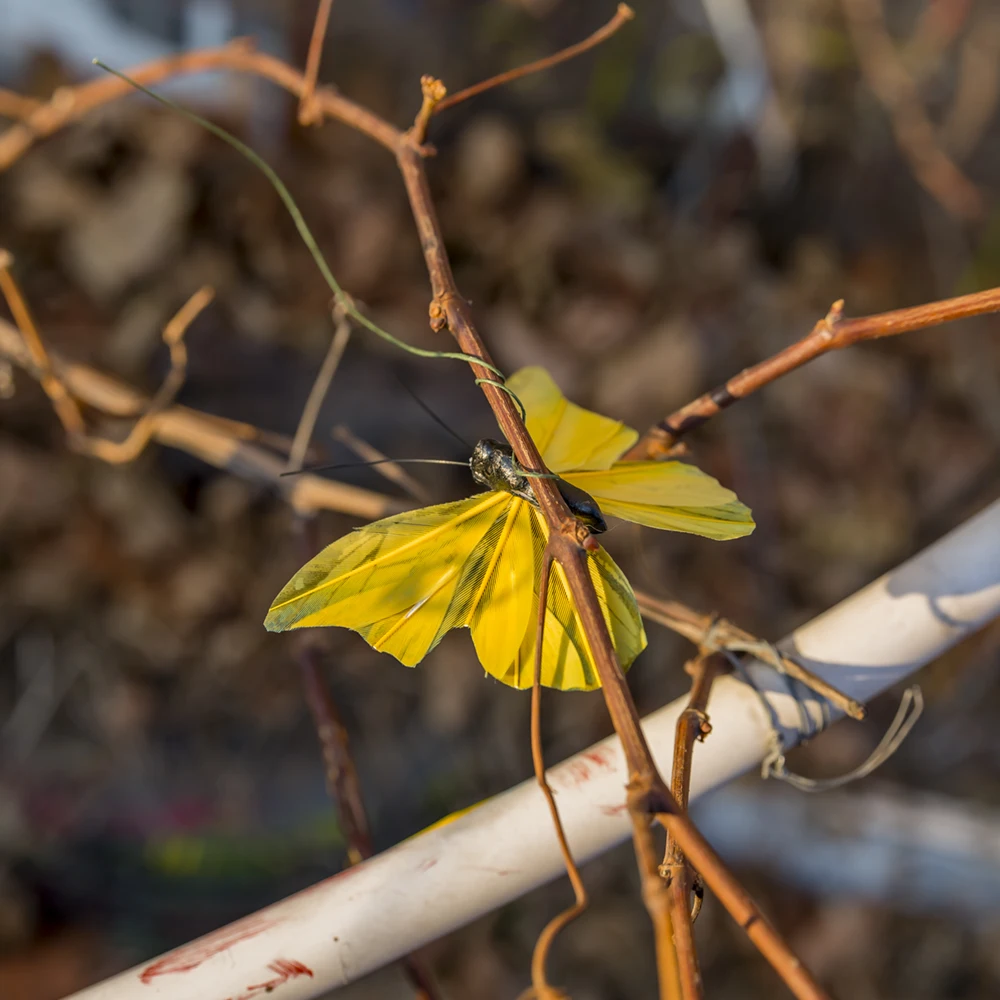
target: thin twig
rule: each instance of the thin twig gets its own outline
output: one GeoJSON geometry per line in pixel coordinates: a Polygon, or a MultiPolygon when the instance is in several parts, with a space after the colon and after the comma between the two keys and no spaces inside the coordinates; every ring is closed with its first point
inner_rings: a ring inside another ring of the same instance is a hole
{"type": "MultiPolygon", "coordinates": [[[[686,864],[683,853],[674,840],[668,835],[663,863],[658,872],[667,881],[671,906],[671,915],[683,1000],[698,1000],[702,995],[701,977],[693,939],[693,922],[700,907],[701,885],[697,886],[694,908],[689,900],[694,886],[691,871],[686,864]]],[[[726,662],[718,654],[698,656],[686,666],[692,676],[692,686],[688,704],[677,720],[671,783],[672,792],[681,809],[688,810],[694,743],[704,739],[712,729],[707,714],[708,697],[714,678],[726,670],[726,662]]]]}
{"type": "MultiPolygon", "coordinates": [[[[732,648],[745,653],[745,647],[763,645],[759,639],[726,619],[711,614],[701,614],[679,602],[655,597],[639,590],[634,590],[635,597],[642,615],[684,636],[700,648],[710,645],[710,650],[732,648]]],[[[867,716],[867,710],[863,704],[845,695],[828,682],[814,674],[795,660],[778,652],[784,673],[794,678],[852,718],[861,721],[867,716]]]]}
{"type": "MultiPolygon", "coordinates": [[[[370,829],[360,790],[360,786],[349,746],[348,734],[327,687],[322,678],[322,657],[314,638],[308,637],[300,645],[299,660],[307,704],[313,717],[323,757],[328,791],[338,806],[340,822],[346,838],[349,864],[354,865],[372,855],[373,849],[370,829]]],[[[310,557],[316,549],[310,549],[310,557]]]]}
{"type": "Polygon", "coordinates": [[[11,272],[13,258],[7,250],[0,250],[0,289],[6,301],[29,354],[32,363],[38,374],[39,383],[49,399],[72,444],[85,437],[86,432],[82,414],[60,379],[53,372],[47,351],[27,305],[11,272]]]}
{"type": "Polygon", "coordinates": [[[88,434],[79,406],[62,381],[53,371],[48,353],[17,285],[9,271],[10,255],[0,250],[0,287],[14,316],[38,375],[39,380],[66,432],[70,447],[77,451],[94,456],[109,464],[124,464],[135,460],[145,449],[153,435],[158,417],[173,401],[184,382],[187,364],[187,353],[183,338],[189,326],[211,301],[214,296],[213,288],[205,286],[195,293],[165,326],[162,337],[170,353],[170,369],[162,384],[124,440],[114,441],[88,434]]]}
{"type": "Polygon", "coordinates": [[[328,349],[302,411],[288,459],[287,471],[299,471],[302,467],[320,411],[332,380],[338,368],[350,337],[351,330],[348,317],[338,309],[335,330],[328,349]]]}
{"type": "Polygon", "coordinates": [[[817,322],[810,333],[766,360],[744,370],[722,385],[680,408],[652,427],[623,458],[630,460],[653,459],[663,457],[680,437],[702,424],[725,408],[821,355],[866,341],[937,326],[956,320],[1000,311],[1000,286],[971,294],[912,307],[851,319],[843,319],[843,299],[835,302],[826,317],[817,322]]]}
{"type": "MultiPolygon", "coordinates": [[[[313,513],[318,510],[333,510],[371,520],[402,510],[406,506],[392,497],[308,474],[281,479],[286,464],[280,457],[254,443],[262,435],[251,427],[176,405],[167,408],[153,420],[152,438],[162,445],[180,449],[211,465],[247,480],[268,484],[280,490],[294,510],[303,513],[313,513]]],[[[151,401],[130,386],[89,366],[65,361],[55,352],[48,352],[51,369],[76,401],[116,418],[132,418],[146,411],[151,401]]],[[[25,342],[15,327],[0,318],[0,355],[38,379],[41,373],[32,360],[25,342]]]]}
{"type": "Polygon", "coordinates": [[[298,115],[298,122],[304,126],[318,124],[322,119],[322,111],[315,103],[315,93],[322,52],[333,0],[319,0],[308,52],[298,115]]]}
{"type": "Polygon", "coordinates": [[[395,483],[421,503],[430,503],[431,495],[422,484],[407,472],[396,462],[388,461],[383,453],[366,441],[357,436],[345,425],[337,424],[331,432],[332,437],[349,448],[365,461],[380,463],[371,467],[385,478],[395,483]]]}
{"type": "Polygon", "coordinates": [[[486,91],[532,74],[544,71],[575,57],[595,47],[610,37],[635,16],[633,11],[626,3],[620,3],[613,17],[604,25],[581,42],[571,45],[556,53],[497,75],[457,92],[437,103],[434,113],[439,113],[444,110],[486,91]]]}
{"type": "Polygon", "coordinates": [[[680,811],[660,814],[656,817],[666,829],[669,836],[675,837],[688,861],[704,878],[706,884],[786,984],[798,1000],[828,1000],[828,996],[794,953],[784,939],[766,918],[750,895],[728,869],[708,842],[680,811]]]}
{"type": "Polygon", "coordinates": [[[981,190],[971,182],[943,148],[922,104],[917,86],[907,71],[885,26],[880,0],[841,0],[863,74],[869,85],[890,116],[897,143],[908,161],[919,183],[948,211],[958,217],[975,221],[983,217],[986,205],[981,190]]]}
{"type": "Polygon", "coordinates": [[[549,921],[538,937],[533,953],[531,965],[532,988],[535,1000],[558,1000],[562,993],[548,984],[545,970],[549,951],[557,934],[586,910],[588,903],[587,892],[569,846],[554,795],[545,775],[544,755],[541,740],[541,673],[549,578],[553,556],[547,547],[543,555],[539,583],[538,612],[530,726],[532,759],[536,779],[546,800],[575,899],[573,904],[549,921]]]}

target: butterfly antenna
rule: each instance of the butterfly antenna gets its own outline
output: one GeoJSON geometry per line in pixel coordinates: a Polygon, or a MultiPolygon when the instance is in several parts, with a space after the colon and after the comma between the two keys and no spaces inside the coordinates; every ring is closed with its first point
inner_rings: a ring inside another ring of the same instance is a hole
{"type": "Polygon", "coordinates": [[[437,414],[412,388],[398,373],[394,371],[395,376],[401,385],[428,416],[455,439],[461,443],[470,453],[474,450],[474,446],[464,439],[437,414]]]}
{"type": "Polygon", "coordinates": [[[398,459],[390,458],[383,458],[377,460],[358,462],[343,463],[310,467],[279,473],[280,477],[296,475],[311,472],[339,470],[339,469],[365,467],[387,463],[404,464],[430,464],[460,466],[468,468],[470,462],[466,461],[439,459],[409,458],[398,459]]]}

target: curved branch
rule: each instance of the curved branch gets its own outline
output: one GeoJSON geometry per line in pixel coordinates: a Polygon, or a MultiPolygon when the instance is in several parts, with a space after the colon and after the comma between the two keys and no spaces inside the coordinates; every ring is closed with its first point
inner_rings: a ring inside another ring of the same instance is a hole
{"type": "Polygon", "coordinates": [[[851,319],[843,319],[843,299],[835,302],[826,316],[817,323],[809,334],[767,359],[744,370],[723,384],[680,408],[649,429],[625,457],[633,460],[662,458],[683,435],[702,424],[725,408],[821,355],[866,341],[937,326],[960,319],[1000,312],[1000,286],[975,293],[912,307],[851,319]]]}

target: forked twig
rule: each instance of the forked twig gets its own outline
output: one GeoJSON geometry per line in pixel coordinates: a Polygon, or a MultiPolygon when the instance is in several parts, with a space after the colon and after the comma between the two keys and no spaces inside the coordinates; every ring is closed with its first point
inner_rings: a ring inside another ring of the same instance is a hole
{"type": "Polygon", "coordinates": [[[94,456],[110,464],[123,464],[135,460],[146,447],[153,436],[159,415],[172,403],[186,378],[187,353],[183,338],[190,324],[212,300],[215,291],[205,285],[189,299],[166,325],[163,332],[163,339],[170,352],[170,369],[162,384],[124,440],[117,442],[88,434],[79,405],[54,370],[44,344],[18,287],[9,270],[10,256],[6,251],[0,251],[0,287],[21,333],[40,382],[67,434],[69,446],[77,451],[94,456]]]}
{"type": "Polygon", "coordinates": [[[959,319],[1000,312],[1000,286],[970,294],[917,306],[851,319],[843,318],[843,299],[835,302],[826,316],[817,323],[809,334],[765,360],[744,370],[720,386],[680,408],[649,429],[624,458],[632,460],[661,458],[684,435],[734,403],[823,354],[862,342],[941,325],[959,319]]]}
{"type": "Polygon", "coordinates": [[[333,0],[319,0],[308,52],[298,114],[298,122],[304,126],[316,124],[322,120],[322,111],[315,103],[315,93],[322,52],[333,0]]]}
{"type": "MultiPolygon", "coordinates": [[[[707,614],[701,614],[677,601],[658,598],[636,589],[634,593],[643,616],[683,635],[702,650],[709,652],[724,648],[745,653],[748,646],[764,646],[759,639],[726,619],[707,614]]],[[[828,682],[814,674],[795,660],[777,651],[784,673],[794,678],[855,720],[863,720],[867,714],[866,706],[845,695],[828,682]]]]}
{"type": "MultiPolygon", "coordinates": [[[[393,497],[309,474],[282,479],[286,461],[256,442],[270,442],[274,438],[249,425],[203,413],[186,407],[174,405],[168,407],[152,421],[152,439],[165,446],[179,449],[209,464],[251,482],[265,483],[281,491],[292,508],[301,513],[312,513],[318,510],[334,510],[370,520],[403,510],[405,506],[393,497]]],[[[80,403],[116,418],[135,418],[149,409],[149,399],[125,383],[86,365],[65,361],[55,352],[48,352],[51,370],[66,387],[70,396],[80,403]]],[[[0,319],[0,355],[39,380],[42,373],[34,364],[24,340],[17,328],[0,319]]]]}
{"type": "Polygon", "coordinates": [[[532,74],[544,71],[575,57],[597,46],[610,37],[635,16],[633,11],[626,3],[619,3],[615,15],[604,25],[585,39],[548,56],[497,75],[479,83],[466,88],[437,102],[432,113],[438,113],[486,91],[532,74]]]}

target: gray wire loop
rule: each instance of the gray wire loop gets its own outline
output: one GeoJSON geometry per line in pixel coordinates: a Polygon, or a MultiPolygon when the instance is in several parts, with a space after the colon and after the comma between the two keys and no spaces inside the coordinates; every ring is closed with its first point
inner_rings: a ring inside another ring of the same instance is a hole
{"type": "Polygon", "coordinates": [[[820,792],[840,787],[869,775],[893,755],[905,740],[922,713],[924,702],[920,687],[916,684],[904,691],[896,715],[877,746],[861,765],[842,775],[827,779],[813,779],[788,771],[785,753],[786,747],[783,730],[773,705],[752,680],[739,653],[744,653],[772,666],[783,679],[787,690],[798,709],[802,739],[807,741],[819,733],[830,721],[830,706],[828,701],[812,692],[808,692],[820,707],[823,719],[818,725],[809,711],[802,693],[806,687],[787,674],[780,651],[772,644],[761,641],[752,642],[728,641],[721,643],[714,637],[718,622],[714,622],[706,631],[702,645],[705,649],[725,655],[738,675],[756,694],[768,716],[771,725],[770,748],[761,765],[761,777],[782,780],[801,791],[820,792]]]}
{"type": "Polygon", "coordinates": [[[904,692],[895,716],[879,743],[866,760],[857,767],[842,775],[827,779],[813,779],[791,772],[787,769],[782,736],[777,729],[772,730],[772,748],[762,763],[762,778],[773,777],[785,781],[801,791],[816,792],[831,790],[868,776],[895,753],[909,734],[922,713],[924,704],[922,692],[918,685],[913,685],[904,692]]]}

